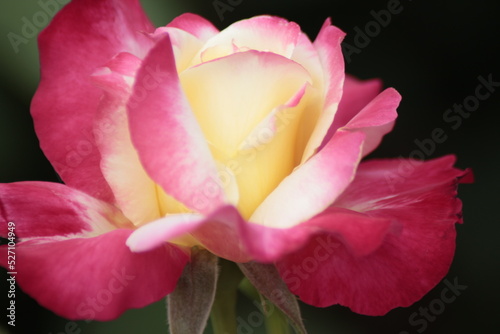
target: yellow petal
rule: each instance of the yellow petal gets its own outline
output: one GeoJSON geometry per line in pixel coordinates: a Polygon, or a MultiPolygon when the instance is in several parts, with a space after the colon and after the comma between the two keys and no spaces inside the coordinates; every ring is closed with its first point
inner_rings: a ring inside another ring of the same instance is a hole
{"type": "Polygon", "coordinates": [[[261,121],[275,108],[284,104],[301,89],[305,83],[310,81],[309,75],[302,66],[284,57],[271,53],[251,51],[236,54],[196,66],[181,73],[180,77],[183,88],[194,113],[210,146],[216,160],[223,161],[236,155],[240,144],[261,121]]]}

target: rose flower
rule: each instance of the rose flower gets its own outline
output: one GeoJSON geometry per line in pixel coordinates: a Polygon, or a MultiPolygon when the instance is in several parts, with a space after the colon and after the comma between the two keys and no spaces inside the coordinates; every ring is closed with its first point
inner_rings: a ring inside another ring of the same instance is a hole
{"type": "Polygon", "coordinates": [[[41,148],[65,183],[21,182],[0,185],[0,235],[7,235],[7,222],[16,222],[17,280],[22,289],[46,307],[67,318],[109,320],[129,308],[144,307],[173,291],[194,245],[238,264],[251,261],[274,264],[288,288],[305,302],[319,307],[340,303],[361,314],[381,315],[396,307],[412,305],[438,283],[448,271],[455,249],[455,223],[461,222],[461,202],[456,197],[457,184],[465,172],[454,168],[452,155],[427,162],[397,159],[360,161],[375,149],[394,124],[400,96],[392,87],[382,91],[379,80],[362,81],[345,75],[341,44],[344,34],[327,20],[313,43],[295,23],[277,17],[259,16],[237,22],[220,31],[203,18],[193,14],[181,15],[164,27],[154,28],[136,0],[74,0],[62,9],[39,37],[41,81],[30,107],[41,148]]]}

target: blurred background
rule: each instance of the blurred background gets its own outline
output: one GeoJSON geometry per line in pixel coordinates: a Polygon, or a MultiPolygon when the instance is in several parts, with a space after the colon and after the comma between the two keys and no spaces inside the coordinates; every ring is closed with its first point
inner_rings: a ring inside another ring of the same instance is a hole
{"type": "MultiPolygon", "coordinates": [[[[437,314],[416,325],[409,321],[413,314],[436,303],[446,285],[442,282],[420,301],[409,307],[396,309],[381,317],[369,317],[355,314],[340,305],[322,309],[302,305],[306,325],[311,334],[342,334],[485,333],[498,332],[500,306],[500,222],[498,217],[499,197],[500,87],[496,87],[490,97],[479,102],[467,118],[462,118],[460,126],[443,118],[446,110],[465,101],[471,102],[481,77],[500,83],[499,48],[499,7],[496,2],[484,0],[425,1],[421,0],[382,1],[258,0],[140,0],[155,26],[165,25],[176,16],[185,12],[193,12],[204,16],[221,29],[235,21],[259,14],[273,14],[297,22],[313,40],[326,17],[348,34],[344,42],[347,72],[363,79],[378,77],[382,79],[386,87],[395,87],[403,96],[395,129],[371,157],[407,157],[418,149],[415,141],[429,139],[434,128],[442,128],[447,137],[426,159],[455,153],[458,167],[473,169],[476,179],[474,185],[461,185],[459,193],[464,203],[464,224],[459,227],[455,260],[446,279],[467,286],[458,297],[437,314]],[[382,25],[374,23],[376,14],[399,2],[398,10],[382,25]],[[367,39],[360,36],[360,32],[368,33],[367,39]]],[[[12,1],[3,0],[0,5],[0,182],[31,180],[58,181],[56,174],[39,149],[29,113],[29,105],[40,78],[36,37],[25,38],[21,44],[13,46],[8,36],[12,32],[20,36],[23,25],[42,9],[36,0],[12,1]]],[[[7,326],[5,316],[1,314],[0,333],[166,333],[164,303],[160,302],[140,310],[130,310],[113,322],[77,322],[79,331],[65,329],[67,321],[42,308],[26,295],[18,294],[16,298],[17,310],[16,327],[7,326]]],[[[1,309],[5,311],[7,304],[6,270],[1,269],[0,274],[1,309]]],[[[244,320],[257,308],[242,297],[239,307],[239,313],[244,320]]],[[[253,328],[247,333],[263,333],[262,328],[253,328]]],[[[426,318],[418,315],[414,320],[426,318]]]]}

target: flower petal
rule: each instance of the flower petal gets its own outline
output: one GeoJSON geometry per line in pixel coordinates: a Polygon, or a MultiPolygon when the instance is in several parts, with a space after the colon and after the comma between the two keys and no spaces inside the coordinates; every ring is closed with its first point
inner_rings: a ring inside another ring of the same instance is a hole
{"type": "Polygon", "coordinates": [[[266,226],[286,228],[308,220],[328,207],[342,192],[349,184],[353,178],[360,159],[362,146],[365,136],[359,132],[348,132],[338,131],[324,148],[282,181],[278,186],[263,202],[256,210],[249,220],[266,226]]]}
{"type": "Polygon", "coordinates": [[[141,64],[140,59],[128,53],[120,53],[108,63],[106,67],[93,74],[92,79],[95,84],[104,89],[104,94],[98,107],[98,111],[95,118],[95,127],[102,134],[97,144],[101,155],[101,170],[113,193],[116,203],[127,217],[136,225],[151,221],[160,217],[160,210],[157,197],[157,186],[146,173],[140,162],[137,152],[133,146],[130,138],[129,125],[126,108],[126,104],[131,93],[131,82],[141,64]],[[120,71],[127,74],[121,76],[120,71]]]}
{"type": "Polygon", "coordinates": [[[145,252],[156,248],[166,242],[190,233],[206,220],[203,215],[194,213],[186,213],[184,214],[178,214],[168,215],[153,222],[151,222],[140,227],[131,234],[126,243],[129,248],[134,252],[145,252]]]}
{"type": "Polygon", "coordinates": [[[245,262],[251,260],[241,241],[241,237],[240,226],[246,223],[241,217],[238,211],[232,206],[228,205],[220,208],[208,216],[204,216],[197,214],[183,214],[169,215],[156,221],[143,226],[136,230],[127,241],[127,244],[133,252],[141,252],[148,251],[157,247],[168,241],[170,241],[189,233],[199,241],[202,245],[213,253],[219,256],[235,262],[245,262]]]}
{"type": "Polygon", "coordinates": [[[310,99],[315,90],[307,83],[303,88],[286,103],[277,107],[262,121],[257,125],[245,139],[240,147],[237,155],[225,161],[226,169],[234,171],[241,195],[237,207],[244,218],[248,219],[262,202],[280,183],[286,177],[291,173],[296,165],[296,155],[295,144],[296,134],[303,116],[308,109],[310,99]]]}
{"type": "Polygon", "coordinates": [[[322,65],[317,51],[313,44],[309,39],[305,33],[301,33],[299,37],[291,59],[297,62],[303,66],[310,74],[313,80],[312,85],[322,91],[324,89],[323,85],[325,80],[322,65]]]}
{"type": "MultiPolygon", "coordinates": [[[[338,199],[334,204],[334,206],[347,208],[361,212],[366,212],[383,207],[385,200],[389,204],[405,196],[428,190],[441,185],[451,184],[450,194],[456,194],[454,179],[467,177],[470,172],[453,168],[455,157],[450,155],[425,162],[417,160],[405,159],[396,159],[374,160],[362,163],[354,181],[338,199]]],[[[438,207],[434,207],[440,214],[447,215],[445,209],[449,209],[453,221],[456,217],[455,213],[460,211],[459,207],[443,207],[440,211],[438,207]]],[[[460,205],[460,200],[453,198],[449,199],[443,195],[442,200],[460,205]]],[[[431,212],[422,212],[421,214],[428,214],[431,212]]],[[[402,205],[406,203],[398,203],[402,205]]]]}
{"type": "Polygon", "coordinates": [[[217,175],[217,168],[201,130],[192,112],[181,88],[176,70],[175,61],[169,37],[167,36],[158,42],[145,59],[137,75],[132,95],[128,104],[129,127],[133,144],[137,150],[143,166],[152,179],[164,189],[166,193],[195,211],[202,213],[208,213],[227,201],[217,175]]]}
{"type": "Polygon", "coordinates": [[[207,140],[211,145],[214,156],[219,160],[223,160],[236,154],[240,144],[261,121],[275,108],[285,104],[300,91],[310,78],[304,68],[295,62],[273,53],[253,51],[248,51],[235,54],[193,67],[183,72],[180,76],[183,88],[199,123],[207,140]]]}
{"type": "Polygon", "coordinates": [[[330,208],[306,222],[288,229],[267,227],[244,221],[234,207],[228,206],[206,217],[196,214],[184,214],[170,215],[143,226],[133,232],[126,242],[133,252],[149,251],[158,247],[168,241],[175,242],[179,238],[190,233],[198,242],[215,254],[235,262],[245,262],[252,260],[267,263],[271,263],[303,247],[312,238],[321,232],[329,232],[336,237],[329,237],[322,242],[326,246],[336,248],[341,242],[347,245],[352,252],[358,255],[366,255],[378,247],[384,239],[385,235],[392,226],[391,221],[386,219],[373,217],[346,209],[330,208]]]}
{"type": "Polygon", "coordinates": [[[292,171],[294,164],[294,147],[295,135],[302,112],[306,107],[303,102],[307,102],[310,89],[306,89],[311,78],[302,66],[291,60],[269,52],[248,51],[238,53],[193,67],[183,72],[180,77],[185,92],[215,159],[226,166],[228,170],[232,168],[240,190],[240,200],[238,207],[245,218],[249,217],[258,205],[281,180],[292,171]],[[255,141],[266,144],[259,147],[242,150],[247,144],[255,141]],[[273,122],[273,110],[277,113],[278,122],[273,122]],[[269,116],[271,123],[265,121],[269,116]],[[272,128],[276,124],[276,133],[272,128]]]}
{"type": "Polygon", "coordinates": [[[191,34],[181,29],[168,26],[157,28],[151,36],[152,39],[158,41],[165,37],[168,33],[173,48],[177,72],[180,73],[189,67],[203,45],[203,42],[191,34]]]}
{"type": "Polygon", "coordinates": [[[302,157],[302,162],[308,160],[318,149],[327,133],[336,113],[341,99],[344,82],[345,74],[344,60],[342,52],[341,43],[346,33],[331,25],[330,19],[327,19],[313,44],[316,49],[323,68],[323,73],[325,73],[325,97],[324,106],[322,112],[316,116],[316,122],[310,123],[315,127],[306,130],[310,135],[302,157]]]}
{"type": "Polygon", "coordinates": [[[238,52],[252,50],[271,52],[283,56],[287,58],[291,58],[299,37],[301,30],[297,24],[278,17],[268,16],[257,16],[252,18],[236,22],[231,25],[212,38],[208,40],[204,47],[200,51],[199,56],[193,65],[229,55],[238,52]]]}
{"type": "MultiPolygon", "coordinates": [[[[147,253],[133,254],[124,243],[133,230],[125,229],[118,229],[93,238],[75,238],[67,240],[51,242],[41,242],[34,240],[18,243],[16,247],[16,281],[25,292],[33,297],[43,306],[68,319],[87,319],[104,321],[114,319],[127,309],[143,307],[162,298],[173,290],[189,257],[180,248],[167,244],[147,253]]],[[[2,257],[0,265],[7,266],[6,257],[2,257]]]]}
{"type": "MultiPolygon", "coordinates": [[[[311,240],[307,246],[279,261],[277,265],[288,287],[305,302],[317,306],[328,306],[336,303],[350,307],[354,312],[370,315],[382,315],[396,307],[410,305],[419,299],[437,284],[447,272],[451,263],[455,247],[455,223],[461,220],[461,203],[456,197],[457,178],[463,176],[465,172],[452,168],[454,160],[451,156],[427,162],[391,160],[370,161],[360,165],[355,179],[334,205],[359,211],[370,217],[392,221],[395,227],[388,230],[382,243],[370,253],[365,255],[356,254],[348,245],[342,243],[335,247],[326,247],[320,256],[317,250],[324,246],[317,240],[311,240]],[[403,177],[399,170],[404,162],[412,165],[413,169],[403,177]],[[395,178],[399,181],[394,183],[387,183],[395,178]]],[[[323,234],[322,238],[337,238],[333,235],[323,234]]]]}
{"type": "Polygon", "coordinates": [[[185,13],[173,19],[167,26],[168,27],[177,28],[187,32],[196,37],[201,41],[204,42],[218,34],[219,30],[210,22],[202,17],[198,15],[190,13],[185,13]]]}
{"type": "Polygon", "coordinates": [[[44,152],[66,184],[84,191],[95,197],[111,201],[113,196],[101,173],[99,165],[100,158],[95,142],[97,134],[93,131],[94,118],[102,91],[91,84],[89,77],[94,70],[104,64],[116,54],[123,51],[127,51],[141,58],[149,48],[152,42],[141,31],[150,32],[154,29],[141,8],[138,0],[121,0],[95,1],[77,0],[70,3],[59,12],[48,27],[39,36],[41,71],[41,82],[32,102],[31,109],[37,134],[44,152]]]}
{"type": "Polygon", "coordinates": [[[287,228],[274,228],[251,223],[241,224],[240,229],[240,237],[247,251],[255,261],[266,263],[272,263],[304,247],[313,237],[319,239],[318,234],[326,231],[332,234],[320,241],[324,248],[336,248],[343,242],[352,252],[358,255],[364,255],[370,253],[380,245],[388,231],[393,228],[391,221],[386,219],[370,217],[364,214],[345,209],[331,207],[304,223],[287,228]]]}
{"type": "Polygon", "coordinates": [[[320,147],[320,151],[324,146],[332,137],[338,129],[360,131],[364,132],[367,136],[363,150],[363,156],[365,156],[374,150],[380,143],[384,135],[391,131],[394,125],[397,114],[396,110],[401,99],[400,94],[391,87],[378,94],[381,84],[378,80],[361,81],[351,78],[346,81],[346,93],[342,100],[334,120],[320,147]]]}
{"type": "Polygon", "coordinates": [[[7,236],[7,222],[14,222],[16,226],[16,235],[21,241],[38,237],[47,238],[89,237],[105,233],[120,227],[132,227],[131,223],[115,207],[94,198],[82,192],[58,183],[40,182],[15,182],[17,183],[0,184],[0,235],[7,236]]]}
{"type": "Polygon", "coordinates": [[[382,91],[382,82],[378,79],[364,80],[360,80],[351,76],[347,75],[344,82],[343,93],[339,106],[332,125],[329,130],[329,136],[325,136],[325,143],[333,136],[334,132],[341,127],[346,126],[351,119],[352,119],[369,103],[382,91]]]}
{"type": "Polygon", "coordinates": [[[316,39],[313,44],[316,49],[323,67],[323,71],[326,76],[326,94],[325,109],[332,107],[336,110],[342,96],[345,74],[344,60],[342,52],[341,43],[346,34],[338,28],[331,25],[331,20],[328,18],[324,23],[316,39]]]}
{"type": "Polygon", "coordinates": [[[362,155],[365,156],[374,150],[380,143],[384,135],[391,131],[394,125],[397,114],[396,109],[398,106],[402,96],[393,88],[388,88],[382,92],[359,112],[356,116],[351,119],[343,129],[346,129],[365,132],[366,136],[362,155]]]}

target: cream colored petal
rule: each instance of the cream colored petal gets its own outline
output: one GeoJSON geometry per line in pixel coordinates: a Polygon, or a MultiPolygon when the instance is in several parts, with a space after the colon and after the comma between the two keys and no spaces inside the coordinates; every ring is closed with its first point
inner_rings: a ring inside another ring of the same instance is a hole
{"type": "Polygon", "coordinates": [[[281,56],[265,52],[249,51],[236,54],[209,62],[187,70],[181,73],[180,77],[183,88],[193,111],[211,148],[214,158],[219,161],[224,161],[236,155],[241,143],[251,132],[274,108],[284,104],[301,89],[306,82],[310,82],[310,77],[306,70],[299,64],[281,56]]]}
{"type": "Polygon", "coordinates": [[[159,218],[160,214],[155,189],[155,184],[145,172],[139,160],[137,153],[131,144],[125,108],[122,106],[113,113],[109,113],[101,122],[109,122],[113,125],[110,132],[103,132],[102,142],[99,148],[101,152],[101,169],[108,183],[112,189],[118,206],[122,211],[136,226],[159,218]]]}
{"type": "Polygon", "coordinates": [[[238,204],[238,208],[243,217],[248,219],[265,198],[275,189],[284,178],[292,172],[296,164],[295,140],[301,117],[309,103],[309,99],[313,94],[314,88],[307,84],[289,103],[278,108],[272,113],[272,121],[266,118],[266,122],[259,124],[244,142],[253,143],[240,150],[235,158],[225,162],[232,166],[238,183],[240,194],[240,200],[238,204]],[[268,124],[267,129],[263,124],[268,124]]]}
{"type": "Polygon", "coordinates": [[[103,97],[98,108],[94,126],[94,134],[101,157],[101,171],[112,191],[117,205],[129,220],[136,225],[151,221],[160,217],[158,202],[156,197],[155,184],[145,172],[130,139],[128,119],[126,111],[125,104],[129,96],[134,74],[141,61],[131,54],[123,53],[118,55],[109,62],[108,67],[100,69],[94,73],[91,79],[96,85],[104,90],[103,97]]]}
{"type": "Polygon", "coordinates": [[[325,90],[324,89],[325,81],[325,74],[322,67],[318,54],[314,46],[307,36],[303,32],[299,37],[298,42],[296,46],[292,55],[291,59],[297,62],[303,66],[310,74],[312,78],[312,83],[314,87],[321,91],[325,90]]]}
{"type": "Polygon", "coordinates": [[[193,59],[203,46],[203,42],[191,34],[187,32],[180,29],[169,27],[163,27],[156,29],[156,30],[153,36],[160,39],[162,35],[168,34],[172,43],[175,59],[177,71],[180,73],[189,67],[193,59]]]}
{"type": "Polygon", "coordinates": [[[301,116],[299,127],[296,134],[295,153],[295,167],[303,163],[303,156],[312,134],[321,116],[324,111],[322,110],[323,106],[323,93],[318,89],[310,89],[307,105],[303,108],[305,109],[301,116]]]}
{"type": "Polygon", "coordinates": [[[290,58],[291,57],[300,34],[300,28],[297,24],[278,17],[266,16],[258,16],[252,18],[236,22],[225,29],[215,36],[208,40],[193,61],[192,65],[194,65],[232,54],[232,53],[253,50],[271,52],[290,58]]]}

